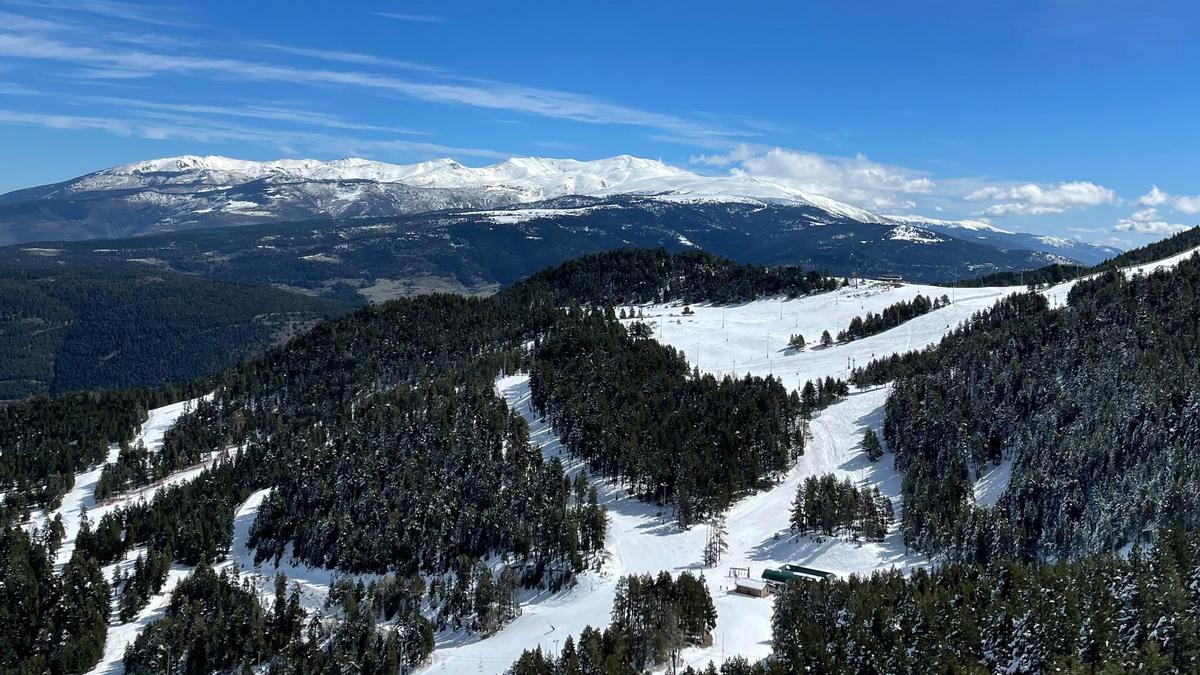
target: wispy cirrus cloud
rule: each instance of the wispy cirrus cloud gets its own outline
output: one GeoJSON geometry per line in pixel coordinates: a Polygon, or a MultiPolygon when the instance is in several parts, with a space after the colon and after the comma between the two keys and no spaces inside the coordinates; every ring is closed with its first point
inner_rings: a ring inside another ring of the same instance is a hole
{"type": "Polygon", "coordinates": [[[327,61],[354,64],[397,68],[419,72],[432,73],[446,73],[445,69],[437,66],[409,61],[396,60],[358,52],[305,48],[267,43],[262,43],[262,47],[284,53],[327,61]]]}
{"type": "Polygon", "coordinates": [[[41,92],[17,83],[0,81],[0,94],[20,96],[33,96],[40,95],[41,92]]]}
{"type": "MultiPolygon", "coordinates": [[[[303,85],[348,87],[401,96],[428,102],[507,111],[594,124],[625,125],[655,129],[682,140],[694,139],[711,143],[721,138],[725,147],[733,145],[732,138],[747,132],[730,131],[678,116],[635,108],[585,94],[481,79],[419,80],[375,72],[322,68],[308,68],[224,57],[99,47],[40,34],[9,32],[0,34],[0,56],[60,62],[83,68],[150,74],[168,74],[229,80],[282,82],[303,85]]],[[[356,57],[349,53],[324,52],[324,56],[336,55],[343,60],[356,57]]]]}
{"type": "Polygon", "coordinates": [[[174,114],[178,113],[246,118],[287,122],[323,128],[382,132],[406,135],[426,135],[427,132],[402,127],[359,123],[324,113],[303,110],[295,108],[258,104],[239,106],[184,103],[173,103],[116,97],[80,96],[76,100],[108,104],[120,107],[174,114]]]}
{"type": "Polygon", "coordinates": [[[184,10],[177,6],[122,2],[115,0],[9,0],[9,4],[44,10],[49,10],[88,14],[126,22],[134,22],[157,26],[177,27],[196,26],[194,22],[186,18],[184,10]]]}
{"type": "Polygon", "coordinates": [[[11,124],[67,130],[97,130],[120,136],[158,140],[180,140],[204,143],[249,142],[291,153],[297,148],[324,153],[369,155],[375,153],[413,153],[431,156],[459,155],[495,159],[506,158],[512,154],[488,149],[461,147],[421,141],[392,139],[368,139],[293,130],[261,129],[197,118],[174,116],[162,119],[136,119],[34,112],[0,109],[0,124],[11,124]]]}
{"type": "Polygon", "coordinates": [[[421,23],[443,23],[447,21],[446,17],[440,15],[416,13],[382,12],[373,12],[373,15],[399,21],[421,23]]]}

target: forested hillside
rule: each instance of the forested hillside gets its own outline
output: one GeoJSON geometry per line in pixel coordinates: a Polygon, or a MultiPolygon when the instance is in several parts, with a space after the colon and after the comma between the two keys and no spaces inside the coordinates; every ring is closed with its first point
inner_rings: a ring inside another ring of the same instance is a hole
{"type": "Polygon", "coordinates": [[[1032,270],[996,272],[970,279],[963,279],[951,284],[960,287],[973,287],[1052,284],[1080,278],[1092,273],[1144,264],[1165,259],[1200,246],[1200,225],[1175,235],[1117,255],[1090,266],[1084,265],[1056,263],[1032,270]]]}
{"type": "Polygon", "coordinates": [[[1074,286],[1067,306],[1052,310],[1042,295],[1014,295],[952,333],[938,347],[922,353],[871,364],[858,374],[859,382],[895,380],[887,406],[885,437],[905,475],[903,528],[912,545],[964,560],[1059,558],[1109,552],[1140,539],[1176,516],[1191,528],[1200,514],[1197,449],[1200,433],[1200,315],[1195,311],[1200,293],[1200,257],[1182,261],[1175,270],[1131,277],[1112,271],[1074,286]],[[971,499],[972,480],[1000,462],[1012,462],[1012,477],[1005,495],[994,509],[976,508],[971,499]]]}
{"type": "Polygon", "coordinates": [[[266,286],[204,280],[158,270],[148,266],[120,263],[99,268],[56,265],[37,258],[30,264],[0,266],[0,400],[97,387],[151,387],[185,383],[217,371],[311,328],[315,323],[347,312],[348,304],[304,296],[266,286]]]}
{"type": "Polygon", "coordinates": [[[628,335],[609,308],[606,312],[576,313],[559,321],[536,349],[531,370],[531,387],[535,407],[548,417],[571,453],[586,459],[597,472],[627,486],[637,496],[673,507],[682,525],[724,510],[736,497],[780,477],[803,450],[803,428],[800,397],[795,391],[789,394],[779,382],[771,378],[720,379],[689,372],[686,360],[673,349],[652,341],[644,324],[634,324],[635,337],[628,335]]]}
{"type": "MultiPolygon", "coordinates": [[[[628,335],[604,302],[633,302],[644,297],[743,298],[762,293],[806,294],[834,287],[832,280],[791,269],[744,268],[705,254],[626,251],[595,257],[483,299],[448,295],[421,296],[362,309],[191,386],[189,397],[208,392],[175,421],[154,453],[132,442],[131,430],[145,419],[146,406],[181,398],[183,392],[70,395],[26,402],[4,409],[12,437],[40,430],[22,444],[5,479],[20,491],[4,499],[8,523],[26,518],[28,503],[54,500],[72,474],[121,448],[96,482],[96,498],[114,499],[184,469],[199,468],[195,479],[154,490],[152,499],[120,501],[94,521],[86,518],[74,540],[74,564],[87,574],[138,554],[142,562],[113,584],[123,616],[135,616],[163,581],[162,570],[170,563],[201,567],[228,557],[233,545],[234,513],[252,494],[266,491],[247,542],[261,560],[286,558],[335,570],[387,574],[410,595],[408,613],[355,614],[371,591],[346,606],[348,639],[367,641],[354,654],[326,650],[320,641],[272,636],[263,611],[248,604],[233,579],[202,575],[176,592],[165,622],[143,635],[125,663],[132,672],[156,670],[163,650],[201,650],[213,668],[260,663],[265,651],[285,649],[310,664],[357,658],[395,664],[393,639],[371,622],[386,623],[406,637],[444,628],[488,635],[517,617],[522,589],[562,589],[580,572],[601,563],[607,519],[583,472],[570,479],[557,458],[546,459],[530,442],[527,424],[498,398],[493,384],[499,374],[533,367],[567,382],[596,378],[586,362],[561,360],[565,339],[587,335],[616,349],[614,366],[632,368],[651,352],[660,354],[639,367],[659,384],[647,393],[638,379],[612,379],[606,392],[616,399],[649,403],[663,411],[684,403],[678,430],[702,423],[671,468],[672,488],[643,495],[705,513],[773,478],[801,448],[798,395],[760,378],[721,382],[695,376],[674,351],[628,335]],[[250,642],[233,646],[217,638],[229,620],[250,628],[250,642]],[[650,276],[634,273],[646,259],[659,261],[650,276]],[[725,433],[718,446],[698,441],[725,433]],[[739,470],[731,480],[716,467],[739,470]]],[[[629,454],[630,463],[615,465],[581,447],[569,448],[607,475],[648,485],[658,458],[629,454]]],[[[37,583],[13,588],[4,606],[17,612],[37,583]]],[[[44,557],[58,548],[53,522],[41,537],[44,557]]],[[[417,664],[429,650],[413,643],[400,658],[417,664]]],[[[592,426],[602,421],[574,408],[570,419],[592,426]]],[[[103,638],[103,622],[91,626],[79,640],[103,638]]],[[[44,648],[27,641],[17,663],[44,648]]]]}
{"type": "Polygon", "coordinates": [[[74,474],[104,459],[111,444],[130,442],[137,427],[145,420],[147,409],[178,399],[180,392],[169,387],[161,391],[139,390],[96,391],[34,397],[20,402],[0,406],[0,492],[6,495],[0,507],[0,524],[4,525],[26,518],[29,507],[40,506],[54,508],[72,486],[74,474]]]}
{"type": "MultiPolygon", "coordinates": [[[[1127,559],[1100,555],[1077,562],[1030,566],[1008,561],[987,568],[953,565],[931,571],[919,570],[906,577],[893,571],[833,582],[792,584],[777,600],[772,628],[773,658],[754,665],[735,659],[720,668],[721,675],[778,675],[801,672],[836,673],[906,673],[953,672],[1032,673],[1075,672],[1193,672],[1200,657],[1200,602],[1195,587],[1200,565],[1194,539],[1180,528],[1169,528],[1153,551],[1137,551],[1127,559]]],[[[518,662],[510,672],[555,675],[577,672],[566,669],[526,669],[518,662]]]]}
{"type": "MultiPolygon", "coordinates": [[[[734,539],[737,561],[762,570],[762,562],[842,546],[908,562],[904,545],[939,556],[941,569],[810,584],[788,589],[775,601],[774,661],[726,664],[726,672],[918,672],[928,664],[997,670],[1152,668],[1193,662],[1195,553],[1190,540],[1199,510],[1198,422],[1200,257],[1146,276],[1108,272],[1075,284],[1065,306],[1055,308],[1037,292],[990,295],[945,306],[941,294],[895,297],[793,269],[752,268],[704,254],[630,250],[586,257],[483,298],[429,294],[361,309],[182,389],[101,391],[29,399],[0,409],[0,491],[4,492],[3,616],[35,616],[0,631],[12,654],[2,667],[81,672],[98,660],[110,625],[138,621],[154,597],[165,617],[138,632],[124,661],[129,673],[274,668],[281,673],[346,667],[381,673],[426,662],[435,637],[466,641],[529,628],[524,599],[535,595],[573,602],[597,597],[598,570],[637,557],[610,540],[640,526],[700,551],[704,530],[734,539]],[[816,362],[851,364],[840,350],[872,349],[894,328],[915,339],[969,302],[1000,302],[949,332],[936,348],[876,360],[851,373],[853,384],[892,386],[853,394],[844,380],[826,374],[789,391],[781,377],[708,375],[655,337],[650,320],[683,331],[695,316],[676,305],[637,307],[654,317],[618,319],[614,308],[647,302],[739,302],[770,294],[769,314],[785,319],[783,296],[807,296],[824,307],[844,305],[835,328],[851,320],[855,339],[803,351],[816,362]],[[254,597],[263,588],[220,568],[237,559],[244,565],[290,563],[327,570],[328,605],[303,619],[284,580],[269,606],[254,597]],[[187,398],[154,439],[141,442],[148,409],[187,398]],[[975,501],[978,478],[1012,468],[994,507],[975,501]],[[66,496],[81,514],[73,525],[42,511],[66,496]],[[845,455],[825,416],[834,413],[854,435],[845,455]],[[69,491],[72,478],[90,467],[88,496],[69,491]],[[525,381],[521,409],[498,381],[525,381]],[[1154,556],[1128,552],[1131,542],[1161,540],[1154,556]],[[543,450],[530,431],[554,435],[554,450],[543,450]],[[722,521],[727,516],[754,530],[744,537],[722,521]],[[1083,591],[1101,577],[1111,582],[1102,595],[1083,591]],[[642,510],[659,514],[657,521],[634,519],[642,510]]],[[[513,668],[523,673],[631,673],[706,643],[727,598],[709,596],[703,582],[684,574],[677,580],[634,575],[622,583],[609,629],[590,629],[553,654],[531,649],[513,668]]]]}
{"type": "Polygon", "coordinates": [[[726,303],[746,302],[759,297],[781,295],[791,298],[835,288],[839,281],[821,273],[792,266],[768,267],[740,263],[699,250],[690,250],[672,255],[665,249],[622,249],[587,255],[534,274],[520,285],[551,296],[564,305],[574,302],[611,307],[622,304],[680,301],[726,303]]]}

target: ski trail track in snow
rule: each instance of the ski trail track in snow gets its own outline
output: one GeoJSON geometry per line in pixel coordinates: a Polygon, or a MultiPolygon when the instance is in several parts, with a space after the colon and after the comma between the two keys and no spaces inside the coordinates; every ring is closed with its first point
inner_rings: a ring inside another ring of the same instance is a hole
{"type": "MultiPolygon", "coordinates": [[[[726,513],[730,550],[714,568],[704,568],[700,562],[707,532],[703,525],[680,531],[669,511],[629,498],[604,480],[593,479],[609,515],[605,564],[601,573],[585,572],[574,589],[523,605],[523,615],[489,639],[438,649],[426,671],[437,673],[473,672],[502,673],[526,650],[538,646],[551,653],[560,648],[567,635],[577,638],[585,626],[607,627],[617,579],[628,574],[688,571],[705,576],[719,615],[712,648],[690,648],[683,653],[685,663],[698,665],[736,655],[757,659],[768,655],[772,601],[733,594],[730,567],[750,567],[753,576],[789,561],[811,565],[845,575],[892,568],[906,570],[925,563],[925,558],[906,554],[898,532],[893,532],[884,542],[865,544],[836,539],[794,538],[788,530],[790,509],[797,485],[805,476],[830,472],[879,486],[898,503],[899,480],[887,457],[872,465],[857,445],[865,428],[880,425],[886,387],[858,393],[822,412],[812,421],[812,436],[798,462],[774,488],[741,499],[726,513]]],[[[498,379],[497,390],[530,425],[531,440],[549,456],[559,456],[562,448],[552,430],[530,409],[528,375],[514,375],[498,379]]],[[[579,465],[562,455],[563,464],[576,471],[579,465]]]]}
{"type": "MultiPolygon", "coordinates": [[[[574,588],[555,593],[523,592],[523,615],[486,641],[463,635],[438,635],[438,648],[425,672],[503,672],[529,647],[554,652],[568,635],[577,637],[585,626],[607,627],[617,579],[626,574],[688,571],[705,576],[719,614],[712,647],[685,649],[682,664],[700,666],[738,655],[757,660],[769,655],[771,601],[732,594],[728,568],[749,566],[754,577],[764,569],[792,561],[845,575],[892,568],[906,571],[929,561],[906,550],[896,529],[881,543],[858,543],[835,539],[793,538],[788,530],[788,516],[797,485],[807,476],[829,473],[877,486],[892,498],[898,522],[900,477],[892,468],[890,456],[871,464],[857,445],[865,429],[881,426],[886,386],[857,393],[819,413],[812,423],[804,454],[776,487],[739,500],[726,513],[730,549],[716,567],[707,570],[699,564],[706,535],[704,525],[681,532],[668,510],[634,500],[606,481],[593,480],[610,517],[603,569],[582,574],[574,588]]],[[[678,348],[700,370],[717,375],[776,375],[791,389],[818,377],[845,377],[850,367],[864,365],[869,359],[931,346],[962,321],[1020,287],[967,288],[860,281],[838,291],[790,300],[776,298],[732,306],[696,305],[687,317],[678,303],[638,307],[660,341],[678,348]],[[952,304],[874,336],[826,348],[814,347],[823,329],[836,336],[853,318],[918,295],[951,297],[952,304]],[[800,332],[811,346],[800,353],[784,349],[787,337],[800,332]]],[[[54,563],[58,572],[69,559],[85,511],[93,524],[108,511],[136,500],[151,500],[162,488],[192,480],[213,462],[214,452],[202,464],[179,471],[157,483],[97,504],[93,494],[104,464],[76,474],[74,486],[57,510],[34,512],[26,528],[42,528],[59,514],[66,533],[54,563]]],[[[291,564],[288,550],[277,566],[271,560],[256,565],[246,544],[249,530],[269,489],[254,492],[235,514],[233,551],[216,568],[235,566],[253,578],[264,601],[273,595],[273,576],[280,571],[300,587],[302,603],[309,612],[321,608],[336,572],[291,564]]],[[[164,587],[131,623],[119,624],[114,613],[103,658],[91,673],[121,673],[124,650],[146,626],[163,615],[174,588],[192,569],[173,564],[164,587]]],[[[569,473],[577,472],[582,465],[565,454],[554,430],[531,410],[528,375],[512,375],[497,380],[497,390],[529,424],[531,441],[548,457],[559,456],[569,473]]],[[[197,400],[193,399],[151,410],[137,437],[152,452],[160,451],[165,433],[197,400]]],[[[1012,466],[1000,465],[976,482],[976,501],[991,505],[1003,493],[1012,466]]],[[[1157,262],[1125,268],[1128,275],[1172,268],[1199,248],[1157,262]]],[[[1063,305],[1076,280],[1041,289],[1054,307],[1063,305]]],[[[141,549],[134,549],[121,561],[103,569],[109,579],[119,565],[128,572],[141,549]]],[[[110,446],[105,464],[117,461],[119,447],[110,446]]]]}

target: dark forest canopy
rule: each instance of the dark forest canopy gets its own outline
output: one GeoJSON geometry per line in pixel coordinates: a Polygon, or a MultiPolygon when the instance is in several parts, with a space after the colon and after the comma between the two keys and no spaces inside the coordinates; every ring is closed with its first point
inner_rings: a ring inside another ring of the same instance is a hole
{"type": "Polygon", "coordinates": [[[147,410],[173,401],[182,394],[171,388],[161,391],[135,390],[100,390],[30,398],[19,403],[0,405],[0,490],[8,492],[0,511],[0,525],[23,518],[28,507],[39,505],[55,506],[73,484],[74,474],[105,460],[110,445],[130,441],[146,417],[147,410]]]}
{"type": "Polygon", "coordinates": [[[585,459],[595,471],[628,485],[632,493],[674,507],[679,520],[684,526],[727,507],[734,499],[780,477],[803,450],[802,402],[797,392],[790,393],[773,378],[719,378],[690,371],[683,355],[650,339],[630,337],[610,309],[602,312],[575,312],[559,321],[535,350],[531,368],[531,386],[534,407],[551,421],[569,452],[585,459]]]}
{"type": "Polygon", "coordinates": [[[518,285],[528,288],[534,288],[565,305],[572,302],[605,306],[676,301],[695,303],[706,301],[721,304],[744,302],[767,296],[784,295],[791,298],[837,288],[838,280],[820,273],[790,266],[766,267],[740,263],[698,250],[691,250],[676,254],[660,249],[622,249],[583,256],[533,275],[518,285]]]}
{"type": "Polygon", "coordinates": [[[859,385],[895,380],[886,408],[885,436],[905,477],[903,529],[910,543],[924,550],[945,551],[959,559],[1071,557],[1113,551],[1162,526],[1170,518],[1180,518],[1190,530],[1200,518],[1200,452],[1200,323],[1196,309],[1200,291],[1200,258],[1193,256],[1174,270],[1130,277],[1111,271],[1074,286],[1066,307],[1051,309],[1044,297],[1031,293],[1011,296],[952,332],[935,348],[873,362],[854,374],[859,385]],[[1012,479],[996,508],[976,508],[971,497],[973,480],[1001,461],[1012,461],[1012,479]]]}
{"type": "Polygon", "coordinates": [[[103,268],[56,265],[40,259],[16,268],[0,264],[0,401],[32,395],[95,388],[157,387],[185,383],[210,374],[309,329],[314,323],[344,314],[351,308],[343,303],[300,295],[269,286],[208,280],[173,273],[138,263],[113,264],[103,268]]]}
{"type": "MultiPolygon", "coordinates": [[[[539,351],[528,346],[584,316],[595,317],[621,345],[634,346],[610,311],[562,309],[666,298],[727,301],[769,294],[814,292],[834,287],[832,280],[791,269],[743,268],[709,255],[624,251],[583,261],[546,278],[519,283],[487,299],[438,294],[384,303],[323,324],[283,345],[180,390],[85,393],[30,399],[0,408],[0,437],[18,451],[1,454],[4,465],[6,532],[32,503],[52,502],[64,492],[74,474],[105,459],[114,447],[124,446],[101,480],[101,495],[112,497],[216,454],[214,463],[194,480],[161,490],[149,501],[130,501],[80,530],[74,554],[86,574],[147,548],[140,570],[117,580],[118,616],[132,616],[162,582],[162,572],[170,562],[196,567],[218,560],[231,549],[235,509],[257,491],[269,489],[250,541],[262,558],[281,556],[286,549],[299,560],[345,570],[391,573],[404,589],[431,578],[414,596],[436,628],[460,628],[487,634],[516,617],[520,587],[562,588],[602,550],[606,518],[584,474],[570,478],[556,459],[547,460],[529,443],[526,422],[510,411],[494,390],[496,375],[528,368],[539,351]],[[151,407],[212,392],[212,398],[187,410],[165,436],[162,450],[152,455],[130,442],[151,407]],[[647,256],[660,261],[651,279],[611,272],[635,269],[647,256]],[[590,285],[603,268],[612,285],[590,285]],[[505,563],[499,571],[482,563],[496,556],[505,563]],[[643,297],[655,283],[664,290],[643,297]]],[[[133,650],[127,664],[131,671],[157,670],[162,648],[188,650],[221,667],[260,663],[265,647],[256,633],[262,613],[239,599],[231,580],[197,579],[193,599],[187,586],[163,623],[143,636],[147,647],[133,650]],[[250,627],[249,642],[235,646],[216,637],[229,620],[250,627]]],[[[707,410],[721,420],[734,413],[755,442],[740,452],[762,454],[770,472],[784,469],[782,458],[798,450],[799,425],[786,411],[799,405],[774,381],[751,380],[720,383],[688,373],[683,358],[655,345],[676,366],[664,367],[654,406],[693,400],[692,418],[707,410]]],[[[8,588],[3,610],[20,614],[34,596],[58,602],[34,583],[8,588]]],[[[354,637],[378,646],[355,657],[389,661],[388,639],[364,618],[354,637]]],[[[681,478],[698,495],[709,489],[700,445],[681,478]]],[[[78,672],[96,660],[96,625],[81,630],[78,672]]],[[[764,469],[752,464],[749,475],[721,489],[729,494],[756,486],[764,469]]],[[[20,663],[41,649],[35,641],[23,643],[20,663]]],[[[625,379],[614,389],[631,394],[641,385],[625,379]]],[[[53,542],[32,569],[43,569],[53,542]]]]}

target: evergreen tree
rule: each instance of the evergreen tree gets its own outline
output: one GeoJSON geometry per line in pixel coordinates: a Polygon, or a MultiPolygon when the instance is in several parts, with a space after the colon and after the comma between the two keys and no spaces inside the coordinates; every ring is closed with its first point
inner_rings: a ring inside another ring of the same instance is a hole
{"type": "Polygon", "coordinates": [[[861,445],[871,462],[879,461],[883,454],[883,448],[877,435],[873,429],[867,428],[864,433],[861,445]]]}

